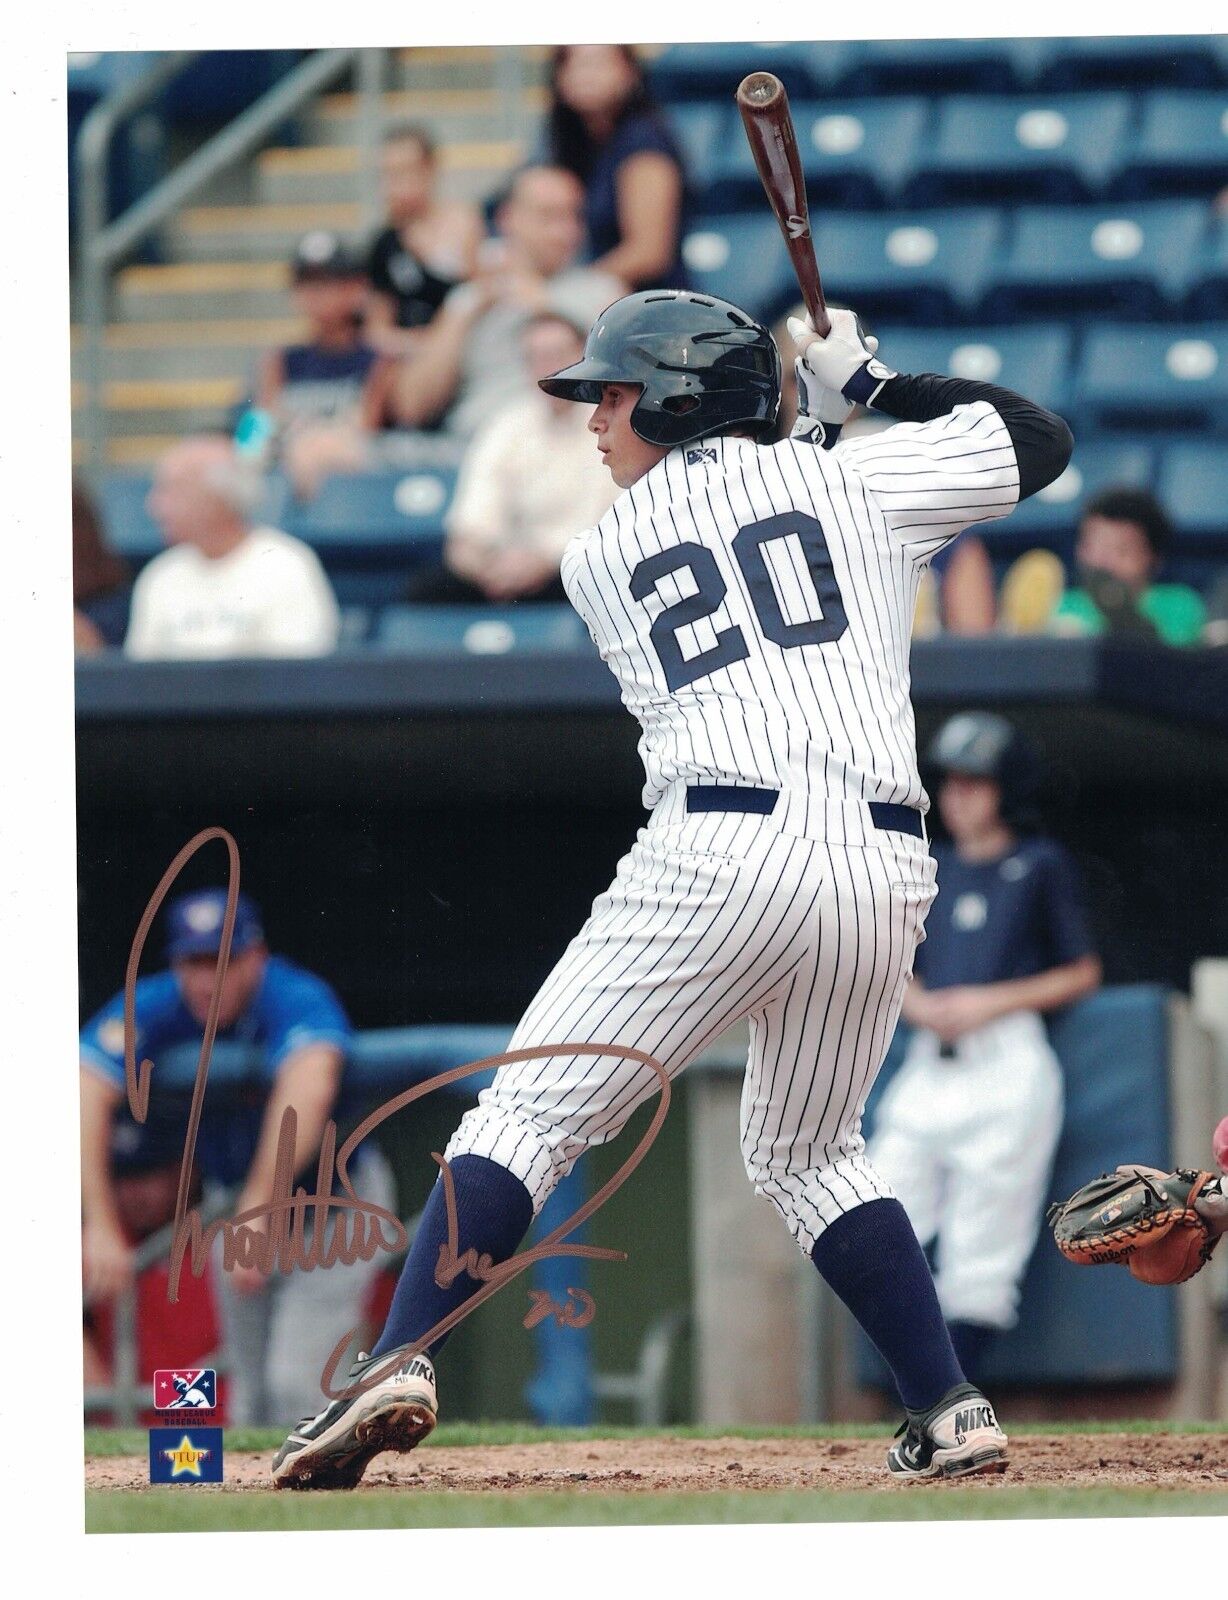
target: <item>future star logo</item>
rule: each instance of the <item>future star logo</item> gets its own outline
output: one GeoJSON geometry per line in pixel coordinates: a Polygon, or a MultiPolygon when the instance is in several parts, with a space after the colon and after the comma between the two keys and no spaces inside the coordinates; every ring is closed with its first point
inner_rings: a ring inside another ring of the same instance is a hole
{"type": "Polygon", "coordinates": [[[195,1447],[189,1435],[185,1433],[176,1447],[164,1450],[163,1454],[171,1464],[171,1479],[188,1474],[197,1478],[201,1478],[201,1463],[209,1458],[211,1453],[209,1449],[195,1447]]]}

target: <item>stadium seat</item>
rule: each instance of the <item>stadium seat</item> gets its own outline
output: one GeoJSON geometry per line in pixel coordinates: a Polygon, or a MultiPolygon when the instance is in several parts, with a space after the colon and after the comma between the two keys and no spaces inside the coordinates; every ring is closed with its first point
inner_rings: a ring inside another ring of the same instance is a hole
{"type": "Polygon", "coordinates": [[[1184,193],[1209,194],[1228,181],[1228,92],[1222,90],[1161,92],[1145,97],[1139,129],[1127,145],[1112,190],[1123,197],[1168,196],[1184,193]]]}
{"type": "Polygon", "coordinates": [[[925,205],[946,202],[995,200],[1008,196],[1024,199],[1065,201],[1100,198],[1131,117],[1131,101],[1126,95],[1102,95],[1002,97],[957,96],[940,103],[936,135],[931,148],[923,154],[905,193],[910,204],[925,205]]]}
{"type": "Polygon", "coordinates": [[[709,216],[695,221],[682,243],[682,255],[694,290],[732,301],[758,317],[770,321],[799,298],[796,280],[775,219],[764,206],[753,216],[709,216]]]}
{"type": "Polygon", "coordinates": [[[388,650],[412,654],[502,654],[513,652],[572,654],[591,647],[589,635],[579,616],[566,604],[541,604],[505,607],[422,605],[395,605],[383,610],[376,632],[377,643],[388,650]]]}
{"type": "MultiPolygon", "coordinates": [[[[669,45],[650,63],[649,76],[654,93],[666,105],[681,100],[713,99],[731,105],[739,83],[748,72],[758,69],[777,73],[792,96],[817,92],[827,80],[826,73],[815,79],[812,64],[814,46],[785,42],[771,43],[721,42],[669,45]]],[[[845,47],[838,44],[826,48],[840,53],[845,47]]]]}
{"type": "MultiPolygon", "coordinates": [[[[868,41],[857,45],[835,77],[834,86],[838,93],[861,95],[905,93],[1009,93],[1030,83],[1045,56],[1037,41],[1028,39],[921,39],[868,41]]],[[[824,45],[812,48],[825,51],[831,47],[824,45]]]]}
{"type": "MultiPolygon", "coordinates": [[[[928,118],[927,103],[922,99],[901,97],[875,100],[793,101],[791,105],[809,199],[855,208],[893,201],[915,167],[928,118]]],[[[719,187],[740,201],[754,202],[763,195],[750,148],[739,124],[716,158],[719,187]]]]}
{"type": "Polygon", "coordinates": [[[1228,449],[1219,441],[1185,441],[1169,445],[1164,452],[1159,478],[1159,495],[1189,551],[1228,555],[1228,449]]]}
{"type": "MultiPolygon", "coordinates": [[[[815,227],[825,284],[834,303],[854,305],[861,314],[882,320],[898,316],[932,324],[967,315],[981,298],[1001,235],[1001,215],[990,209],[953,210],[945,212],[820,216],[815,227]]],[[[794,286],[790,299],[799,299],[794,286]]]]}
{"type": "Polygon", "coordinates": [[[311,544],[327,563],[332,559],[380,561],[390,556],[412,566],[415,554],[435,554],[442,540],[444,517],[456,483],[454,469],[433,466],[429,469],[335,476],[326,480],[317,498],[306,505],[290,504],[283,523],[287,531],[311,544]]]}
{"type": "Polygon", "coordinates": [[[1154,488],[1158,452],[1154,440],[1092,435],[1084,437],[1077,429],[1071,463],[1054,482],[1019,504],[1008,518],[986,525],[981,532],[993,554],[1007,556],[1039,544],[1054,551],[1070,562],[1074,536],[1083,505],[1094,495],[1111,486],[1154,488]]]}
{"type": "Polygon", "coordinates": [[[1195,201],[1135,202],[1089,208],[1023,207],[1015,214],[1011,244],[992,272],[992,286],[981,308],[984,315],[1005,320],[1021,313],[1042,312],[1050,316],[1085,311],[1145,316],[1179,304],[1187,288],[1191,266],[1208,226],[1208,207],[1195,201]]]}
{"type": "Polygon", "coordinates": [[[1090,330],[1079,366],[1076,390],[1083,413],[1108,426],[1179,426],[1222,430],[1228,420],[1228,324],[1205,323],[1164,326],[1104,325],[1090,330]]]}
{"type": "Polygon", "coordinates": [[[1192,265],[1186,308],[1191,315],[1213,318],[1228,318],[1228,218],[1219,218],[1205,241],[1202,250],[1192,265]]]}
{"type": "Polygon", "coordinates": [[[1003,385],[1048,408],[1061,412],[1065,406],[1072,342],[1069,330],[1060,325],[961,328],[957,330],[926,330],[874,325],[873,332],[878,336],[885,361],[906,373],[933,372],[1003,385]]]}
{"type": "Polygon", "coordinates": [[[668,121],[677,138],[683,153],[691,196],[700,209],[724,210],[736,208],[716,181],[724,150],[735,137],[741,137],[740,123],[735,131],[736,112],[731,104],[707,102],[682,102],[671,105],[668,110],[668,121]]]}
{"type": "Polygon", "coordinates": [[[1164,84],[1182,87],[1213,87],[1225,81],[1226,58],[1221,37],[1210,35],[1108,35],[1034,41],[1046,56],[1037,77],[1038,86],[1054,89],[1153,87],[1164,84]]]}

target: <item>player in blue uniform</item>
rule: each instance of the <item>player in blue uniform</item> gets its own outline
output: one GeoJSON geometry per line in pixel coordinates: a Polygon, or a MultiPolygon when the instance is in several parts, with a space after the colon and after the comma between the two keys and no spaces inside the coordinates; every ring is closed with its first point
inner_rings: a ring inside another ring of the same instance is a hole
{"type": "Polygon", "coordinates": [[[1033,753],[1006,718],[969,712],[947,721],[930,747],[930,763],[944,775],[937,799],[951,841],[933,846],[939,888],[902,1008],[914,1030],[904,1064],[884,1094],[868,1153],[876,1167],[893,1186],[923,1244],[936,1243],[936,1288],[960,1363],[974,1383],[993,1335],[1016,1320],[1019,1286],[1037,1235],[1063,1115],[1062,1077],[1041,1017],[1095,990],[1102,972],[1089,934],[1078,870],[1061,844],[1035,831],[1031,803],[1040,770],[1033,753]]]}
{"type": "MultiPolygon", "coordinates": [[[[119,992],[83,1027],[80,1040],[84,1291],[88,1301],[111,1299],[133,1281],[131,1233],[131,1217],[124,1214],[125,1174],[167,1173],[167,1208],[152,1226],[169,1220],[185,1136],[192,1077],[159,1070],[159,1062],[186,1046],[193,1070],[211,1000],[226,900],[222,888],[184,895],[167,908],[167,970],[138,979],[135,1000],[137,1058],[154,1062],[148,1120],[139,1126],[128,1109],[124,1073],[124,995],[119,992]]],[[[277,1142],[284,1107],[293,1105],[297,1114],[296,1169],[310,1166],[329,1117],[345,1112],[338,1090],[352,1031],[339,998],[322,978],[267,950],[258,909],[240,894],[219,1016],[217,1039],[245,1044],[259,1052],[260,1076],[244,1086],[239,1099],[207,1094],[196,1149],[197,1166],[206,1188],[238,1189],[228,1214],[263,1205],[272,1194],[277,1142]]],[[[255,1269],[220,1270],[220,1237],[212,1276],[230,1364],[229,1421],[259,1423],[314,1402],[326,1357],[341,1335],[363,1322],[364,1301],[381,1260],[263,1278],[255,1269]]],[[[386,1208],[394,1203],[392,1176],[377,1149],[367,1140],[354,1157],[354,1182],[360,1196],[386,1208]]]]}

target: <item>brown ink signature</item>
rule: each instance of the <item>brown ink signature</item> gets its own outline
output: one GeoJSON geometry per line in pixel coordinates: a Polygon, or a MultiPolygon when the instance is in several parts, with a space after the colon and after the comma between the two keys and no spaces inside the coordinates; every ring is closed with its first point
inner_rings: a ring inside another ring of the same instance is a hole
{"type": "MultiPolygon", "coordinates": [[[[398,1254],[409,1241],[399,1216],[355,1195],[347,1166],[358,1145],[389,1117],[438,1088],[498,1066],[554,1054],[619,1056],[645,1065],[658,1076],[661,1097],[648,1127],[619,1169],[576,1212],[539,1243],[496,1265],[487,1254],[460,1248],[452,1176],[446,1159],[435,1154],[444,1187],[448,1231],[434,1273],[443,1288],[464,1271],[481,1286],[414,1344],[424,1350],[535,1261],[554,1255],[626,1261],[626,1251],[562,1241],[597,1211],[634,1171],[653,1143],[668,1111],[671,1084],[663,1067],[651,1055],[629,1046],[568,1042],[516,1049],[452,1068],[389,1099],[368,1115],[338,1149],[336,1123],[328,1121],[318,1154],[316,1192],[294,1186],[295,1109],[287,1106],[280,1125],[272,1198],[265,1204],[204,1226],[198,1210],[188,1205],[196,1144],[235,921],[240,865],[237,843],[224,828],[203,829],[181,849],[160,880],[138,926],[126,968],[124,1005],[125,1073],[129,1105],[138,1124],[147,1118],[153,1062],[135,1057],[135,984],[148,932],[163,901],[190,858],[215,838],[225,843],[229,860],[227,899],[213,989],[197,1066],[178,1182],[167,1296],[175,1302],[185,1257],[194,1276],[204,1273],[214,1239],[221,1234],[224,1270],[237,1265],[258,1268],[262,1273],[325,1270],[340,1261],[370,1260],[379,1249],[398,1254]],[[323,1247],[326,1218],[337,1209],[332,1240],[323,1247]],[[334,1174],[344,1193],[333,1193],[334,1174]]],[[[592,1319],[596,1305],[586,1292],[568,1289],[569,1303],[561,1308],[545,1291],[530,1291],[531,1308],[523,1323],[529,1328],[553,1314],[560,1325],[583,1327],[592,1319]]],[[[382,1381],[404,1358],[403,1351],[376,1365],[361,1381],[333,1390],[337,1365],[357,1330],[351,1330],[334,1347],[322,1373],[321,1388],[326,1399],[350,1398],[382,1381]]]]}

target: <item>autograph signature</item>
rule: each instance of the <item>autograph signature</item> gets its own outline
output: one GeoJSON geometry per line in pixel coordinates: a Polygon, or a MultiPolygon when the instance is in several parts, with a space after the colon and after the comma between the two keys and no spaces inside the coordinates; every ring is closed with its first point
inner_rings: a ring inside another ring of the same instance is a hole
{"type": "MultiPolygon", "coordinates": [[[[189,860],[215,838],[225,843],[229,860],[227,897],[213,991],[198,1060],[178,1182],[167,1296],[175,1302],[185,1257],[194,1276],[204,1273],[214,1239],[221,1235],[224,1270],[238,1265],[258,1268],[262,1273],[304,1271],[372,1258],[379,1249],[398,1254],[408,1245],[406,1230],[397,1215],[356,1195],[347,1168],[357,1146],[388,1118],[435,1089],[501,1065],[557,1054],[625,1057],[652,1070],[660,1082],[660,1099],[647,1130],[614,1175],[564,1222],[539,1243],[498,1264],[473,1248],[460,1248],[452,1171],[438,1153],[448,1226],[435,1269],[435,1282],[444,1288],[465,1272],[481,1286],[415,1343],[424,1350],[536,1261],[553,1255],[626,1261],[625,1251],[563,1241],[599,1209],[633,1172],[653,1144],[668,1111],[671,1084],[662,1065],[644,1051],[619,1045],[566,1042],[516,1049],[450,1069],[389,1099],[368,1115],[338,1149],[336,1123],[328,1121],[318,1155],[315,1193],[295,1186],[294,1155],[297,1119],[294,1107],[286,1107],[280,1125],[272,1196],[267,1203],[204,1225],[198,1210],[188,1204],[195,1152],[236,912],[240,866],[238,845],[224,828],[203,829],[180,850],[156,887],[138,926],[127,965],[124,997],[125,1075],[129,1106],[138,1124],[147,1118],[153,1062],[136,1062],[135,985],[148,932],[164,900],[189,860]],[[324,1243],[328,1212],[337,1211],[330,1241],[324,1243]],[[333,1193],[334,1175],[343,1193],[333,1193]]],[[[567,1305],[559,1306],[545,1291],[530,1291],[531,1308],[523,1322],[529,1328],[552,1314],[560,1325],[583,1327],[592,1319],[596,1304],[584,1291],[569,1289],[567,1305]]],[[[361,1381],[333,1390],[337,1365],[358,1330],[351,1330],[333,1347],[321,1377],[325,1399],[350,1398],[382,1381],[404,1358],[403,1351],[370,1369],[361,1381]]]]}

